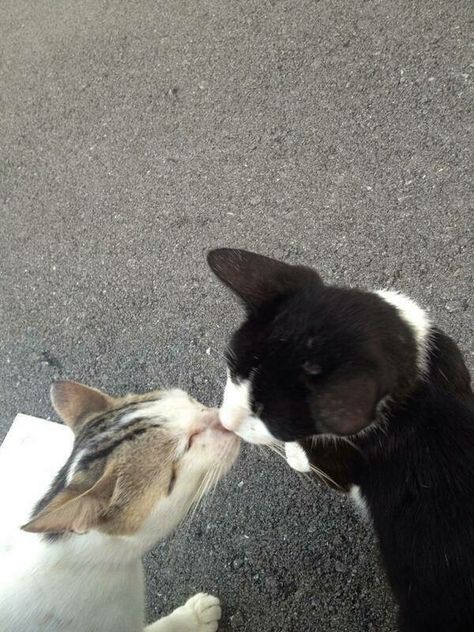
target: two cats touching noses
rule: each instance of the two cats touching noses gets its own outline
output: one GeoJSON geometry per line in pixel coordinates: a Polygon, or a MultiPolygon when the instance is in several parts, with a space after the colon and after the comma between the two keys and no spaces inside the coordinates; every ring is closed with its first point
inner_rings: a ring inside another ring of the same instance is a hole
{"type": "Polygon", "coordinates": [[[230,468],[238,456],[240,440],[283,447],[289,464],[295,470],[313,472],[333,488],[351,495],[373,525],[388,581],[398,604],[398,629],[402,632],[473,632],[474,628],[474,397],[467,368],[455,342],[428,320],[426,313],[406,296],[390,291],[370,292],[326,285],[315,270],[236,249],[217,249],[208,253],[208,262],[215,275],[238,297],[245,310],[245,320],[232,335],[226,352],[227,380],[220,410],[207,408],[179,389],[116,398],[74,382],[56,382],[51,388],[52,405],[76,436],[70,456],[32,511],[30,520],[0,545],[0,628],[1,632],[216,632],[221,614],[219,599],[202,592],[169,615],[144,627],[144,583],[141,556],[158,541],[166,537],[230,468]]]}

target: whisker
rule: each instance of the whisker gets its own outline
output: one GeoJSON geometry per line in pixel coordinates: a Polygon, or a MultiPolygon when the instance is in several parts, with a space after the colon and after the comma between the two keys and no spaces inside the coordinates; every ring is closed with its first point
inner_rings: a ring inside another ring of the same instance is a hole
{"type": "Polygon", "coordinates": [[[210,503],[213,499],[220,479],[221,479],[224,465],[223,467],[222,463],[215,471],[215,473],[212,483],[211,481],[211,485],[208,498],[210,503]]]}
{"type": "Polygon", "coordinates": [[[358,446],[352,441],[347,437],[343,436],[340,437],[340,439],[349,445],[358,452],[363,455],[363,452],[359,446],[358,446]]]}
{"type": "MultiPolygon", "coordinates": [[[[185,515],[177,528],[177,530],[183,538],[187,539],[190,533],[191,527],[194,521],[200,501],[205,494],[207,486],[207,480],[209,473],[208,471],[202,478],[196,491],[190,502],[185,515]]],[[[178,539],[176,537],[170,542],[167,554],[166,563],[168,564],[172,557],[178,539]]]]}
{"type": "MultiPolygon", "coordinates": [[[[313,464],[309,463],[310,470],[325,484],[331,483],[337,488],[342,490],[341,486],[335,481],[325,472],[313,464]]],[[[286,457],[283,450],[281,443],[271,443],[261,447],[267,447],[278,455],[286,461],[286,457]]],[[[303,473],[299,472],[299,474],[305,474],[303,473]]]]}
{"type": "Polygon", "coordinates": [[[212,471],[208,471],[203,478],[190,504],[187,516],[186,517],[188,531],[196,515],[198,508],[208,489],[212,471]]]}
{"type": "Polygon", "coordinates": [[[232,448],[229,444],[224,449],[224,450],[218,462],[217,471],[213,485],[213,488],[211,494],[211,499],[214,497],[215,491],[219,482],[223,475],[226,465],[227,459],[231,452],[232,448]]]}

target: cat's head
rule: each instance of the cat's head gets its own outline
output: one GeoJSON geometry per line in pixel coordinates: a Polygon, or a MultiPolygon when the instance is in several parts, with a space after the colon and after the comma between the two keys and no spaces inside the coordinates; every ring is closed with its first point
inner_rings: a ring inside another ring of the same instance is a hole
{"type": "Polygon", "coordinates": [[[70,458],[59,473],[50,490],[36,507],[31,521],[23,527],[26,531],[58,534],[71,532],[82,533],[93,530],[114,535],[136,535],[148,531],[154,540],[164,537],[181,521],[194,501],[232,465],[239,451],[239,439],[220,424],[217,410],[207,408],[179,389],[116,398],[75,382],[63,381],[53,384],[51,391],[53,405],[61,417],[73,429],[75,440],[70,458]]]}
{"type": "Polygon", "coordinates": [[[429,328],[424,312],[406,297],[389,292],[373,293],[325,285],[318,274],[310,268],[291,265],[242,250],[220,249],[209,252],[208,261],[211,269],[243,302],[248,317],[234,333],[227,349],[228,378],[220,414],[222,423],[248,441],[267,444],[274,439],[292,441],[320,433],[348,435],[359,432],[374,421],[381,404],[388,397],[403,397],[410,392],[425,364],[425,343],[429,328]]]}

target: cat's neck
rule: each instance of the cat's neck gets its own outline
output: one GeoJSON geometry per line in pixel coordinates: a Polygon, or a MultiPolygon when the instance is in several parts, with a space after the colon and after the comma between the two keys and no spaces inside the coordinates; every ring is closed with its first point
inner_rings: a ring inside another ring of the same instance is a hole
{"type": "Polygon", "coordinates": [[[115,568],[139,561],[143,555],[161,540],[168,536],[176,527],[182,517],[188,510],[192,500],[192,495],[183,497],[178,505],[169,499],[162,500],[150,514],[137,532],[132,535],[111,535],[96,530],[92,530],[84,534],[69,534],[54,536],[27,533],[23,533],[24,537],[33,539],[31,543],[37,551],[43,554],[45,560],[64,560],[72,565],[78,563],[92,567],[99,565],[115,568]]]}
{"type": "Polygon", "coordinates": [[[72,534],[51,538],[43,535],[29,534],[36,541],[31,543],[31,547],[35,549],[44,563],[48,565],[53,565],[59,562],[64,565],[73,567],[79,565],[92,568],[96,566],[117,568],[139,561],[148,547],[134,536],[113,536],[96,531],[91,531],[82,535],[72,534]]]}
{"type": "Polygon", "coordinates": [[[141,556],[143,549],[140,542],[131,536],[122,538],[91,531],[83,535],[72,535],[49,540],[41,535],[21,532],[15,544],[2,558],[2,567],[0,571],[0,629],[13,629],[10,621],[19,621],[18,629],[28,632],[37,632],[37,622],[49,617],[53,619],[50,630],[57,632],[64,629],[65,620],[72,626],[68,629],[99,630],[110,632],[114,630],[129,630],[134,632],[142,629],[144,590],[141,556]],[[113,613],[107,608],[107,604],[114,604],[113,613]]]}

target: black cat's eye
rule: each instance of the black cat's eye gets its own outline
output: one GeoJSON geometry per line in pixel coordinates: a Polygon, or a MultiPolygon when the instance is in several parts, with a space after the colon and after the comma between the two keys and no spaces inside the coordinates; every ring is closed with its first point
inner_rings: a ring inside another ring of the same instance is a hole
{"type": "Polygon", "coordinates": [[[318,376],[322,374],[322,367],[317,363],[310,361],[306,361],[303,365],[303,369],[306,374],[313,376],[318,376]]]}
{"type": "Polygon", "coordinates": [[[264,408],[263,404],[255,403],[253,407],[255,416],[261,419],[264,408]]]}

